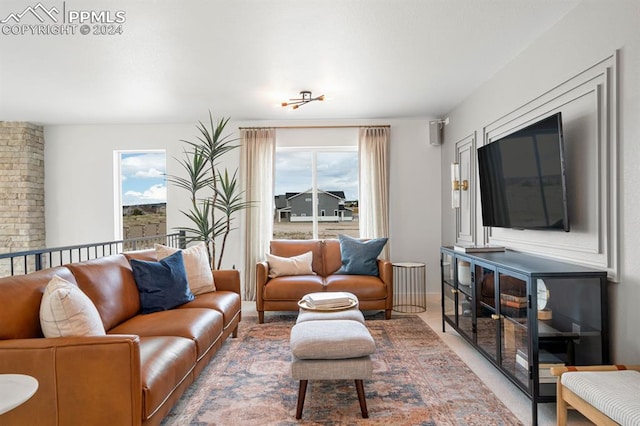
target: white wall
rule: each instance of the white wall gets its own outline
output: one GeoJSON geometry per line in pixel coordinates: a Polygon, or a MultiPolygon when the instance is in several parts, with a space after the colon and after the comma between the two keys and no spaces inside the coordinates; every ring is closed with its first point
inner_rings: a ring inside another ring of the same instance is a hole
{"type": "MultiPolygon", "coordinates": [[[[182,139],[194,140],[197,131],[194,124],[143,125],[80,125],[46,126],[45,131],[45,210],[47,234],[46,243],[49,247],[114,240],[114,201],[113,151],[129,149],[167,149],[167,174],[178,174],[182,172],[174,158],[182,158],[182,139]]],[[[357,121],[334,123],[295,123],[295,125],[344,125],[391,124],[390,215],[390,239],[392,260],[422,262],[427,264],[429,292],[439,292],[440,198],[440,148],[428,144],[428,118],[399,120],[357,121]]],[[[189,225],[179,211],[188,207],[186,194],[168,185],[167,228],[169,232],[177,226],[189,225]]],[[[223,267],[242,267],[240,232],[232,232],[227,247],[223,267]]],[[[229,122],[228,131],[238,136],[238,127],[292,125],[292,123],[254,122],[229,122]]],[[[239,150],[234,150],[224,161],[232,169],[239,166],[239,150]]]]}
{"type": "MultiPolygon", "coordinates": [[[[635,247],[640,239],[640,221],[637,214],[640,201],[633,184],[640,178],[640,146],[637,142],[640,136],[640,79],[640,32],[637,27],[640,14],[640,2],[623,0],[614,2],[586,0],[479,89],[449,114],[450,123],[445,130],[445,144],[442,149],[443,180],[447,171],[444,166],[452,161],[455,142],[476,131],[480,140],[487,126],[612,54],[619,49],[618,76],[619,80],[617,133],[619,146],[618,179],[619,202],[617,219],[619,223],[619,244],[620,264],[617,283],[610,283],[610,321],[613,361],[620,363],[640,363],[640,340],[638,334],[640,311],[637,306],[640,301],[640,265],[635,256],[635,247]]],[[[443,220],[442,241],[449,244],[454,243],[455,227],[453,213],[447,206],[450,195],[446,181],[442,186],[443,220]]],[[[478,226],[477,238],[484,231],[478,226]]]]}

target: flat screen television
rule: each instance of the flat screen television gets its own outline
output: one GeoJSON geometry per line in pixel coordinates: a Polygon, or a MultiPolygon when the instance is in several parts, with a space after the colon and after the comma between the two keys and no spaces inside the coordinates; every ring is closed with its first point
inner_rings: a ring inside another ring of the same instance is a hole
{"type": "Polygon", "coordinates": [[[544,230],[560,230],[569,231],[569,225],[561,112],[555,114],[481,147],[477,149],[483,225],[489,227],[544,230]]]}

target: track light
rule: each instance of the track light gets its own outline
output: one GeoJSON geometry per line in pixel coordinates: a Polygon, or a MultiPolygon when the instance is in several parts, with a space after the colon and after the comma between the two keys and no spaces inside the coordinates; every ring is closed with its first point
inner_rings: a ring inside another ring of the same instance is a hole
{"type": "Polygon", "coordinates": [[[305,90],[300,92],[300,98],[289,99],[289,102],[282,102],[282,107],[290,106],[294,109],[296,109],[303,105],[313,101],[324,101],[325,97],[326,96],[322,95],[316,97],[312,97],[312,92],[305,90]]]}

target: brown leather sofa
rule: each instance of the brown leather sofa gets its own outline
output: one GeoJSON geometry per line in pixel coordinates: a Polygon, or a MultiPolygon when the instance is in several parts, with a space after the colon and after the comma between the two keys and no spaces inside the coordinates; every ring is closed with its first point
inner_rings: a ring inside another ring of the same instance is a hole
{"type": "Polygon", "coordinates": [[[309,293],[327,291],[344,291],[353,293],[358,297],[360,310],[384,310],[386,319],[390,319],[393,302],[393,273],[391,261],[378,259],[379,276],[351,275],[339,275],[334,273],[342,267],[342,261],[339,241],[334,239],[324,240],[274,240],[270,242],[270,254],[281,257],[289,257],[296,256],[312,251],[313,255],[312,268],[316,275],[298,275],[269,278],[269,266],[267,261],[258,262],[256,268],[256,307],[258,314],[259,323],[264,323],[264,311],[297,311],[299,308],[297,303],[305,295],[309,293]]]}
{"type": "Polygon", "coordinates": [[[0,425],[93,425],[158,425],[218,350],[229,335],[236,336],[241,314],[239,275],[237,271],[213,271],[217,291],[196,296],[195,300],[173,309],[144,315],[140,314],[139,295],[128,258],[155,260],[155,250],[145,250],[111,256],[0,279],[0,373],[18,373],[36,377],[40,386],[32,398],[20,406],[0,416],[0,425]],[[39,319],[40,302],[46,285],[55,274],[77,285],[95,304],[107,332],[107,336],[43,338],[39,319]]]}

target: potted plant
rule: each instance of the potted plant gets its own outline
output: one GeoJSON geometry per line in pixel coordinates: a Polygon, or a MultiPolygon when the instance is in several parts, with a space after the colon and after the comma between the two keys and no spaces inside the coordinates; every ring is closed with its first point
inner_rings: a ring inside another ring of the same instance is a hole
{"type": "Polygon", "coordinates": [[[175,228],[186,233],[186,242],[201,241],[206,243],[212,269],[220,269],[228,236],[235,227],[233,221],[236,213],[249,207],[251,203],[243,200],[243,192],[239,188],[237,169],[231,174],[227,168],[219,168],[220,157],[240,146],[234,143],[239,139],[223,134],[230,118],[221,118],[215,122],[210,110],[209,115],[209,127],[200,121],[196,127],[200,133],[196,141],[180,140],[187,144],[183,159],[176,159],[186,173],[186,177],[167,175],[167,180],[172,184],[189,192],[190,209],[180,211],[192,222],[192,226],[179,227],[175,228]],[[217,248],[218,241],[220,243],[219,254],[217,248]]]}

